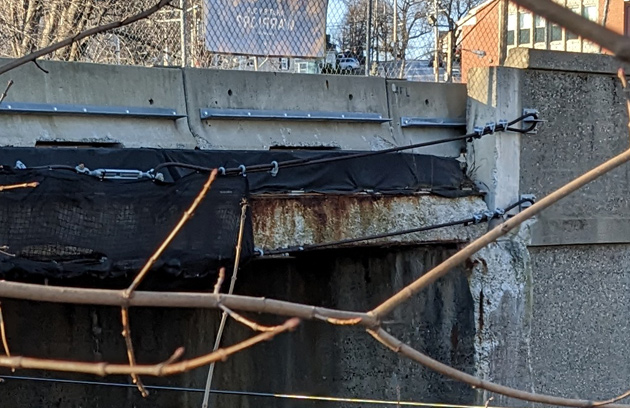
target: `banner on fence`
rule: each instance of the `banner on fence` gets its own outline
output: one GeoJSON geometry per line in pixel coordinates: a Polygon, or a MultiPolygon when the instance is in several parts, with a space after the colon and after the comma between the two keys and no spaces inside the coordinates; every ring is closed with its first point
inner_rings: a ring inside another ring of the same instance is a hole
{"type": "Polygon", "coordinates": [[[258,56],[299,57],[320,57],[324,55],[326,30],[327,0],[205,0],[206,25],[205,36],[206,47],[210,52],[258,56]]]}

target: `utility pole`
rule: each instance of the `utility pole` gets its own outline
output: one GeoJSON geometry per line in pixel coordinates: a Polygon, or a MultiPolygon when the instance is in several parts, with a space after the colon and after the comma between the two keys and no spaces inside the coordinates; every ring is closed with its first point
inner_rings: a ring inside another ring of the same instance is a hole
{"type": "Polygon", "coordinates": [[[367,9],[367,21],[366,38],[365,61],[365,76],[370,76],[371,54],[370,50],[371,46],[371,40],[372,6],[372,0],[368,0],[367,9]]]}
{"type": "Polygon", "coordinates": [[[438,15],[438,5],[437,0],[433,0],[434,14],[434,34],[435,38],[434,47],[435,47],[434,54],[434,78],[435,82],[439,82],[439,42],[440,44],[439,38],[438,15]]]}

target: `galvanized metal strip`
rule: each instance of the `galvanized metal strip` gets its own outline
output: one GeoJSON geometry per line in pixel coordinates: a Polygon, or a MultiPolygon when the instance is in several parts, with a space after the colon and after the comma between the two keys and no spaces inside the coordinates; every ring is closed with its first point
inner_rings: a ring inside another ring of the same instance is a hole
{"type": "Polygon", "coordinates": [[[467,124],[465,119],[437,118],[430,118],[408,117],[400,117],[400,126],[404,128],[409,127],[429,127],[452,128],[465,128],[467,124]]]}
{"type": "Polygon", "coordinates": [[[54,104],[21,102],[4,102],[0,104],[0,114],[18,114],[41,115],[53,116],[60,115],[68,115],[73,116],[77,115],[100,116],[130,117],[135,118],[146,118],[179,119],[187,116],[184,114],[178,114],[176,110],[171,108],[142,107],[102,106],[67,104],[54,104]]]}
{"type": "Polygon", "coordinates": [[[220,119],[235,120],[242,120],[246,119],[253,120],[282,120],[305,121],[326,121],[349,122],[366,122],[383,123],[392,120],[377,113],[349,112],[313,111],[270,110],[244,109],[227,109],[204,108],[200,109],[200,120],[220,119]]]}

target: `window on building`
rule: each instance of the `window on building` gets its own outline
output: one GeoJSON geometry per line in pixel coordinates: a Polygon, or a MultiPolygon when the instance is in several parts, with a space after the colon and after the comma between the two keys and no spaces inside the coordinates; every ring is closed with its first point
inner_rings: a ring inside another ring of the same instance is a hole
{"type": "MultiPolygon", "coordinates": [[[[570,32],[571,31],[566,31],[566,40],[573,40],[578,39],[578,35],[575,34],[570,32]]],[[[579,6],[577,7],[571,7],[570,10],[578,14],[580,14],[580,10],[579,6]]]]}
{"type": "Polygon", "coordinates": [[[517,18],[516,14],[509,14],[508,17],[507,39],[507,44],[508,46],[515,45],[515,35],[517,23],[517,18]]]}
{"type": "Polygon", "coordinates": [[[527,44],[531,43],[531,36],[533,19],[532,18],[532,14],[527,12],[519,12],[519,23],[518,44],[527,44]]]}
{"type": "Polygon", "coordinates": [[[582,11],[582,15],[586,18],[594,22],[598,22],[598,13],[597,6],[584,6],[582,11]]]}
{"type": "Polygon", "coordinates": [[[559,25],[555,24],[551,24],[550,31],[550,41],[562,41],[562,29],[559,25]]]}
{"type": "Polygon", "coordinates": [[[542,43],[546,42],[546,23],[545,19],[539,16],[535,16],[535,20],[534,43],[542,43]]]}

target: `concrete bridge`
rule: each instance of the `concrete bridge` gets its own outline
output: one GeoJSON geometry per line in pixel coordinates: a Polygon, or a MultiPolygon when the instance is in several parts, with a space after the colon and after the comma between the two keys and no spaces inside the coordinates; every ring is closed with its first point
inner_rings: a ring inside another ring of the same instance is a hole
{"type": "MultiPolygon", "coordinates": [[[[469,142],[457,141],[411,151],[461,165],[460,176],[475,183],[458,187],[458,194],[438,195],[435,186],[381,193],[358,181],[351,191],[282,190],[251,195],[254,245],[265,249],[316,244],[454,221],[511,204],[525,194],[543,195],[627,147],[627,117],[623,93],[615,79],[616,61],[604,56],[516,49],[503,67],[485,68],[470,72],[470,85],[409,82],[374,78],[110,66],[42,61],[48,75],[29,65],[0,76],[15,83],[0,110],[0,163],[14,156],[17,147],[32,159],[26,165],[40,165],[38,154],[89,165],[94,149],[115,157],[130,149],[172,149],[194,151],[318,152],[322,154],[375,150],[458,136],[486,123],[520,116],[524,109],[536,109],[546,121],[535,135],[502,132],[469,142]]],[[[438,360],[482,378],[529,391],[595,399],[614,396],[626,389],[630,354],[623,339],[627,334],[628,290],[628,169],[624,166],[548,210],[514,234],[486,248],[395,313],[387,329],[438,360]]],[[[213,389],[455,404],[483,404],[489,395],[441,376],[382,348],[359,330],[306,322],[298,331],[242,353],[217,366],[213,389]]],[[[259,257],[243,266],[235,292],[351,310],[368,310],[487,230],[483,223],[336,246],[286,257],[259,257]]],[[[15,355],[125,362],[125,351],[117,308],[57,305],[2,300],[8,336],[15,355]]],[[[191,389],[155,390],[144,400],[134,388],[87,384],[83,380],[129,384],[127,377],[98,379],[88,376],[0,370],[1,406],[126,406],[149,407],[199,406],[207,369],[199,369],[176,377],[144,381],[149,384],[191,389]],[[38,382],[11,376],[72,380],[80,382],[38,382]]],[[[219,321],[219,312],[201,310],[132,309],[133,336],[139,362],[159,362],[183,344],[190,356],[210,351],[219,321]]],[[[231,407],[284,406],[361,406],[365,403],[294,400],[252,395],[214,394],[213,406],[231,407]]],[[[223,344],[234,344],[249,335],[246,329],[229,322],[223,344]]],[[[525,405],[496,396],[493,405],[525,405]]],[[[215,281],[212,275],[199,285],[210,287],[215,281]]],[[[118,282],[101,281],[90,285],[115,286],[118,282]]],[[[278,321],[263,315],[263,323],[278,321]]]]}

